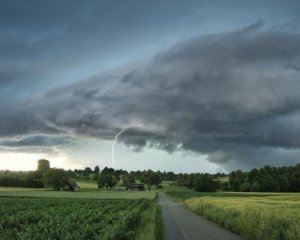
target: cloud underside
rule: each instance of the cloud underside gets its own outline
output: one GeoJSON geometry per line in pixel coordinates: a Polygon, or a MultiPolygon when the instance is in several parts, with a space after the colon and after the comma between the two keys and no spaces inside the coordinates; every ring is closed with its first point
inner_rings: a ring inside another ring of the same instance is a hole
{"type": "Polygon", "coordinates": [[[27,136],[16,142],[2,140],[1,145],[6,147],[39,144],[45,146],[71,144],[73,138],[85,136],[112,140],[119,131],[126,129],[118,139],[138,152],[146,147],[161,149],[170,152],[181,150],[208,155],[209,160],[216,163],[235,164],[242,166],[257,166],[261,164],[292,164],[298,161],[300,142],[300,35],[289,31],[280,31],[261,28],[257,24],[244,29],[196,38],[180,43],[148,60],[140,64],[115,70],[47,93],[42,96],[33,98],[17,106],[9,106],[9,109],[2,109],[5,114],[1,118],[0,134],[4,138],[27,136]],[[36,141],[39,134],[43,137],[42,141],[36,141]],[[52,141],[43,139],[48,136],[52,141]]]}

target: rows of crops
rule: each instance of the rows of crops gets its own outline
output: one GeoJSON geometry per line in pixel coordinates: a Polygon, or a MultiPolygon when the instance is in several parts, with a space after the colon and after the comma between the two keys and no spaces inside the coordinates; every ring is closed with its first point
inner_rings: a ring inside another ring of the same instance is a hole
{"type": "Polygon", "coordinates": [[[104,200],[82,199],[59,199],[25,198],[0,198],[0,238],[3,239],[63,239],[134,239],[135,231],[138,227],[142,213],[150,207],[151,201],[147,200],[104,200]]]}

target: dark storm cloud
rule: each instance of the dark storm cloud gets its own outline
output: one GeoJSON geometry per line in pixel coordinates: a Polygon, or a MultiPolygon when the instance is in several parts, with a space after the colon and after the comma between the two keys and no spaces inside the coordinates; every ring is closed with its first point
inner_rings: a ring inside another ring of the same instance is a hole
{"type": "Polygon", "coordinates": [[[5,140],[0,140],[0,145],[6,147],[14,147],[25,146],[29,147],[34,146],[47,147],[51,147],[56,146],[69,144],[71,140],[63,137],[58,137],[42,135],[37,135],[35,136],[29,136],[18,139],[11,140],[13,139],[5,140]]]}
{"type": "MultiPolygon", "coordinates": [[[[126,1],[113,1],[109,0],[101,1],[92,0],[88,1],[72,0],[59,1],[29,0],[24,1],[12,0],[1,0],[0,5],[0,102],[5,103],[12,102],[55,87],[63,86],[94,75],[103,70],[123,64],[130,61],[151,56],[156,52],[181,40],[209,32],[219,32],[225,29],[233,29],[263,17],[275,24],[284,24],[289,23],[297,28],[299,20],[299,10],[300,4],[296,1],[265,1],[263,6],[259,0],[246,3],[236,0],[221,2],[192,0],[187,4],[181,0],[149,1],[130,0],[126,1]]],[[[300,65],[289,65],[296,67],[300,65]]]]}
{"type": "Polygon", "coordinates": [[[126,129],[118,139],[138,151],[145,147],[163,149],[169,152],[184,150],[208,155],[208,159],[213,162],[224,163],[228,166],[258,166],[264,164],[292,164],[296,162],[300,147],[300,95],[300,73],[295,66],[300,66],[300,36],[297,32],[266,29],[259,23],[239,30],[194,38],[176,45],[168,50],[160,53],[150,60],[142,64],[112,71],[106,75],[99,76],[48,92],[46,95],[28,101],[12,116],[2,119],[0,135],[7,135],[11,132],[16,135],[31,132],[61,133],[67,136],[90,136],[112,140],[119,131],[126,129]],[[24,119],[20,115],[22,108],[24,119]]]}
{"type": "Polygon", "coordinates": [[[39,1],[35,0],[21,1],[10,0],[12,1],[0,1],[0,85],[0,101],[5,102],[10,102],[14,99],[19,99],[37,92],[46,90],[50,88],[64,85],[97,73],[102,69],[130,61],[138,56],[153,44],[160,40],[152,41],[151,36],[164,33],[167,26],[171,32],[175,27],[174,20],[179,21],[196,5],[201,5],[196,3],[185,5],[180,2],[167,1],[159,3],[153,1],[143,2],[134,0],[126,1],[68,1],[39,1]]]}

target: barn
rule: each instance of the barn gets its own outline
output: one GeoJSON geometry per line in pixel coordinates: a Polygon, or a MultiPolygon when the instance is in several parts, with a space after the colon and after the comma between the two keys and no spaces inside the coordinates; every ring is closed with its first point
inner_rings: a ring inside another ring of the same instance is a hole
{"type": "Polygon", "coordinates": [[[133,183],[128,186],[128,190],[133,191],[142,191],[146,190],[144,188],[144,184],[142,183],[133,183]]]}
{"type": "Polygon", "coordinates": [[[79,191],[80,189],[79,185],[76,183],[74,179],[70,178],[69,178],[66,183],[64,189],[64,190],[69,191],[79,191]]]}

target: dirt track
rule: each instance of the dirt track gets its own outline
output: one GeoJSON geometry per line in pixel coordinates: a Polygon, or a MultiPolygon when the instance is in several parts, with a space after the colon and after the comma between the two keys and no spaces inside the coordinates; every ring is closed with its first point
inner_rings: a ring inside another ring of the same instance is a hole
{"type": "Polygon", "coordinates": [[[159,193],[159,201],[161,208],[164,225],[164,239],[167,240],[231,240],[238,240],[242,239],[241,237],[228,231],[209,221],[195,214],[188,210],[180,203],[176,203],[169,200],[163,193],[159,193]]]}

